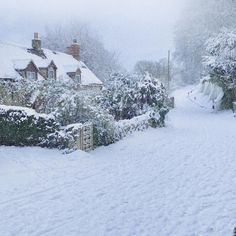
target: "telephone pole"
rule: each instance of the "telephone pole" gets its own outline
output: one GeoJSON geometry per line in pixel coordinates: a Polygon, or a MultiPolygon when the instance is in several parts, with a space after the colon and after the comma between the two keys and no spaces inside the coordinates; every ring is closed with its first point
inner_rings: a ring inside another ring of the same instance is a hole
{"type": "Polygon", "coordinates": [[[167,90],[169,94],[170,91],[170,82],[171,78],[170,71],[170,50],[168,50],[168,63],[167,68],[168,66],[167,71],[167,90]]]}

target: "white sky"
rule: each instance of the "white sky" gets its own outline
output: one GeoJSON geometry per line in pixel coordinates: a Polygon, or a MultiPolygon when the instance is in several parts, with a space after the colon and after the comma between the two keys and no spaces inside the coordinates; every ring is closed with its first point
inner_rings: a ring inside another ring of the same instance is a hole
{"type": "Polygon", "coordinates": [[[139,59],[158,59],[164,57],[169,49],[173,49],[173,33],[174,27],[179,16],[185,0],[0,0],[0,36],[2,41],[12,41],[18,43],[28,43],[31,38],[34,31],[43,32],[46,25],[56,23],[78,20],[89,23],[92,27],[96,29],[108,49],[112,49],[119,52],[123,63],[129,68],[139,59]]]}

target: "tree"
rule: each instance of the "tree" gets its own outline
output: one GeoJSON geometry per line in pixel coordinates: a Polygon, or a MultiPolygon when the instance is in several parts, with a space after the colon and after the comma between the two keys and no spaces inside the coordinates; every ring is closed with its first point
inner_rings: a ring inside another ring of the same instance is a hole
{"type": "Polygon", "coordinates": [[[212,37],[207,41],[206,46],[206,50],[208,54],[208,55],[204,57],[204,64],[208,73],[213,76],[216,75],[220,77],[223,80],[229,83],[233,83],[235,81],[236,83],[236,32],[225,28],[218,34],[212,37]]]}
{"type": "Polygon", "coordinates": [[[206,73],[210,75],[210,80],[218,85],[222,88],[224,92],[224,96],[222,100],[222,108],[232,108],[232,103],[236,97],[236,91],[235,87],[236,83],[236,32],[225,28],[218,34],[212,37],[207,41],[206,46],[206,51],[208,55],[204,57],[203,63],[205,67],[206,73]]]}
{"type": "Polygon", "coordinates": [[[147,72],[152,76],[156,78],[160,78],[161,71],[161,67],[160,63],[159,63],[155,61],[141,60],[136,63],[134,67],[134,72],[142,76],[146,74],[147,72]]]}
{"type": "Polygon", "coordinates": [[[235,27],[236,23],[236,0],[207,0],[209,1],[201,0],[196,0],[192,1],[188,1],[188,4],[183,13],[182,16],[177,25],[175,35],[175,59],[178,63],[181,70],[181,76],[183,81],[188,84],[195,83],[199,81],[200,76],[203,71],[202,60],[202,56],[205,55],[205,41],[215,33],[219,33],[223,26],[228,28],[235,27]]]}
{"type": "Polygon", "coordinates": [[[109,51],[105,48],[102,42],[95,32],[90,28],[86,25],[73,22],[74,23],[64,25],[47,27],[46,32],[43,38],[43,46],[52,50],[64,52],[66,48],[72,43],[73,39],[77,39],[81,47],[80,57],[83,62],[104,82],[109,82],[110,74],[117,71],[122,70],[119,62],[117,53],[109,51]]]}

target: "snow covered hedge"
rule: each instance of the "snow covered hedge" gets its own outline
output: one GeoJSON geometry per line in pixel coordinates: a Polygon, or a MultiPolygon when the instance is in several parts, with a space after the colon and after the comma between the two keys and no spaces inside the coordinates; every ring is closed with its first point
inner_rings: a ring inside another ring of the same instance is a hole
{"type": "Polygon", "coordinates": [[[71,124],[73,125],[69,125],[56,130],[52,133],[49,133],[45,139],[40,143],[40,146],[45,147],[53,148],[66,149],[80,149],[80,143],[79,145],[80,140],[81,130],[83,125],[81,124],[71,124]]]}
{"type": "Polygon", "coordinates": [[[40,114],[31,109],[23,107],[19,107],[0,105],[0,145],[4,145],[9,146],[13,145],[16,146],[38,146],[52,148],[66,149],[71,149],[78,148],[79,148],[79,143],[81,131],[83,124],[75,124],[62,127],[59,124],[52,115],[40,114]]]}
{"type": "Polygon", "coordinates": [[[135,117],[129,120],[122,120],[115,123],[114,136],[114,140],[117,141],[136,131],[143,131],[145,130],[152,125],[151,120],[151,115],[152,114],[148,113],[137,117],[135,117]]]}
{"type": "Polygon", "coordinates": [[[46,139],[48,134],[53,133],[59,128],[58,124],[52,116],[37,113],[31,109],[20,107],[15,107],[0,105],[0,144],[3,145],[29,146],[38,145],[45,139],[46,139]]]}

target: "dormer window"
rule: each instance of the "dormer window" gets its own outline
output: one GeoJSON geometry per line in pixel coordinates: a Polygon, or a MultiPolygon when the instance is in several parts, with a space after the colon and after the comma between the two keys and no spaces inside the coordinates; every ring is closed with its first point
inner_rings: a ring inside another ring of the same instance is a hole
{"type": "Polygon", "coordinates": [[[77,83],[81,83],[81,70],[79,69],[77,69],[75,76],[75,80],[77,83]]]}
{"type": "Polygon", "coordinates": [[[54,79],[55,77],[55,72],[53,68],[51,66],[48,70],[48,78],[50,79],[54,79]]]}
{"type": "Polygon", "coordinates": [[[81,83],[81,74],[76,74],[75,78],[76,82],[81,83]]]}
{"type": "Polygon", "coordinates": [[[32,71],[27,71],[26,74],[26,78],[30,80],[36,80],[36,73],[32,71]]]}

